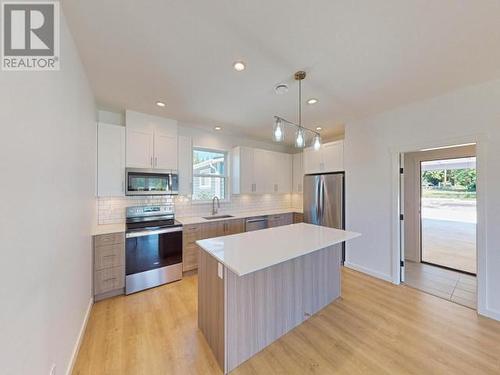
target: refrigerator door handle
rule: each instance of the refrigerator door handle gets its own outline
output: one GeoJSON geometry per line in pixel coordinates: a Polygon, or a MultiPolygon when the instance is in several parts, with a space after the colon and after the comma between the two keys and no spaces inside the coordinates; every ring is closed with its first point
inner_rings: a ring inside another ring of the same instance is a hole
{"type": "Polygon", "coordinates": [[[315,201],[316,207],[316,222],[315,224],[319,225],[321,222],[320,214],[321,212],[320,204],[321,190],[321,182],[319,179],[317,184],[316,199],[316,203],[315,201]]]}
{"type": "Polygon", "coordinates": [[[320,224],[323,225],[324,213],[324,198],[325,190],[324,183],[325,183],[323,179],[321,179],[320,188],[320,194],[319,198],[320,204],[319,202],[320,212],[320,224]]]}

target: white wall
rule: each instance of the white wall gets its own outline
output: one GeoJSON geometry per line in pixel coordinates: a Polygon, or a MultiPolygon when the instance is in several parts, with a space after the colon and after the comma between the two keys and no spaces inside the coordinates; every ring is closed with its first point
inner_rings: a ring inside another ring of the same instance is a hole
{"type": "Polygon", "coordinates": [[[0,72],[0,195],[2,199],[0,221],[0,260],[1,264],[0,281],[0,373],[8,375],[48,374],[52,364],[57,364],[57,374],[66,374],[91,298],[91,228],[95,217],[95,171],[96,137],[94,100],[78,55],[64,19],[61,19],[61,72],[0,72]]]}
{"type": "Polygon", "coordinates": [[[398,162],[394,155],[401,151],[415,151],[423,148],[477,141],[478,201],[479,311],[500,320],[500,264],[500,172],[500,80],[456,91],[449,94],[413,104],[369,118],[347,124],[345,141],[346,191],[346,228],[361,232],[363,236],[347,244],[347,265],[385,279],[395,281],[398,272],[395,253],[396,243],[392,241],[395,230],[397,207],[395,203],[398,162]]]}

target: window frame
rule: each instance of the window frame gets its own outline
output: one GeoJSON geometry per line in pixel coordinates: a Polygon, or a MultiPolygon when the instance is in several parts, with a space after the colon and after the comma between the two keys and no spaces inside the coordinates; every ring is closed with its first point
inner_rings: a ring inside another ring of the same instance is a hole
{"type": "Polygon", "coordinates": [[[198,147],[193,145],[192,150],[192,182],[193,190],[191,196],[191,200],[192,204],[204,204],[211,203],[213,198],[211,199],[194,199],[195,194],[194,190],[195,182],[194,184],[195,178],[200,178],[215,177],[222,178],[224,182],[224,189],[225,195],[224,199],[220,199],[220,202],[230,202],[230,198],[231,194],[229,189],[230,185],[229,183],[230,159],[230,153],[228,150],[211,148],[202,147],[198,147]],[[224,155],[224,174],[194,174],[194,153],[197,151],[219,153],[224,155]]]}

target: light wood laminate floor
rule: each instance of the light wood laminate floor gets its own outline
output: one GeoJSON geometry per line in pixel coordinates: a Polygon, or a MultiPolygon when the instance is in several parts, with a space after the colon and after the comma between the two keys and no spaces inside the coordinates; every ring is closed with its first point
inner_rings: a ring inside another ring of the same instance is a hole
{"type": "MultiPolygon", "coordinates": [[[[235,370],[234,374],[478,374],[500,374],[500,323],[477,315],[473,310],[406,286],[396,286],[351,270],[343,269],[342,297],[278,340],[235,370]]],[[[178,282],[126,297],[119,297],[97,303],[93,308],[73,374],[84,375],[109,375],[221,374],[217,364],[197,326],[196,298],[197,278],[194,274],[178,282]]]]}

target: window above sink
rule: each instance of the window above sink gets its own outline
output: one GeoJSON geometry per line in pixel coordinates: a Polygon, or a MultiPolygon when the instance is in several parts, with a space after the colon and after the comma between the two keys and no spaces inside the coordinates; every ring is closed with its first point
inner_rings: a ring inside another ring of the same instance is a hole
{"type": "Polygon", "coordinates": [[[228,154],[226,151],[214,150],[194,147],[193,150],[193,185],[192,200],[199,202],[210,202],[216,196],[222,201],[228,199],[228,176],[227,172],[228,162],[228,154]]]}

